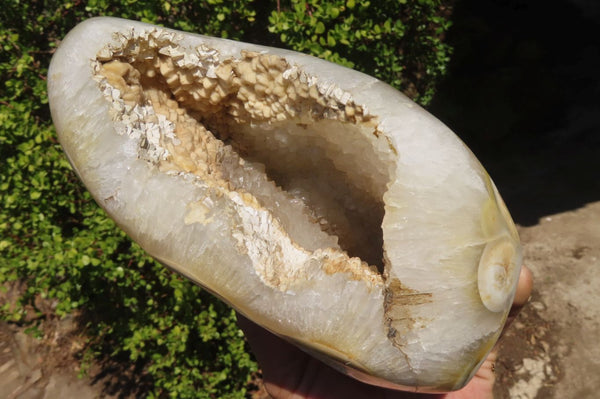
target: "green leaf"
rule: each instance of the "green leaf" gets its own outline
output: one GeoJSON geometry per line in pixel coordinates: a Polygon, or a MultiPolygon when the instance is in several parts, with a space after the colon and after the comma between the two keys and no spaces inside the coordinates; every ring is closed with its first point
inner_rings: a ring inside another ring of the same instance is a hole
{"type": "Polygon", "coordinates": [[[315,33],[317,34],[321,34],[325,32],[325,26],[323,22],[319,21],[316,26],[315,29],[315,33]]]}
{"type": "Polygon", "coordinates": [[[327,38],[327,45],[331,47],[334,47],[336,44],[336,40],[332,37],[334,36],[328,35],[327,38]]]}

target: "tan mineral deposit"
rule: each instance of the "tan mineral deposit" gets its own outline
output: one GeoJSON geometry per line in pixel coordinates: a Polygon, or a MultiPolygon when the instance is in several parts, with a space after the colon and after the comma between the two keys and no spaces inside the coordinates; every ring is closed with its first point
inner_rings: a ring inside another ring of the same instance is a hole
{"type": "Polygon", "coordinates": [[[498,338],[509,311],[521,265],[521,248],[515,227],[492,181],[472,153],[447,127],[395,89],[367,75],[300,53],[180,32],[132,21],[99,17],[80,24],[64,39],[53,58],[48,77],[50,107],[59,138],[75,170],[101,207],[154,258],[217,295],[248,318],[357,379],[380,386],[423,392],[458,390],[469,381],[498,338]]]}

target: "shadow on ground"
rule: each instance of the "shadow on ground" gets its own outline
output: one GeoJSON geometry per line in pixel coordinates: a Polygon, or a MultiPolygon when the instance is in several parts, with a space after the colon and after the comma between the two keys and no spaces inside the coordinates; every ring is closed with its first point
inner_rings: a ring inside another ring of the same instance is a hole
{"type": "Polygon", "coordinates": [[[452,128],[469,146],[482,162],[496,183],[517,223],[527,226],[536,224],[542,216],[575,209],[600,198],[600,39],[600,3],[586,0],[560,0],[549,2],[538,0],[457,0],[453,25],[448,38],[455,50],[448,75],[429,110],[452,128]]]}

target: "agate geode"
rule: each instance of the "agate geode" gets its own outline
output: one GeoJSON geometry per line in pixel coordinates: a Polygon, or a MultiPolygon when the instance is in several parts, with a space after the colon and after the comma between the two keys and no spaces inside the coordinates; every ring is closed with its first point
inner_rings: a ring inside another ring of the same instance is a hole
{"type": "Polygon", "coordinates": [[[516,229],[490,178],[473,155],[448,128],[396,90],[372,77],[300,53],[178,32],[133,21],[99,17],[84,22],[69,33],[54,55],[48,77],[50,107],[59,138],[75,170],[98,202],[123,229],[155,258],[217,295],[252,320],[356,378],[383,386],[421,391],[441,391],[461,388],[470,378],[498,338],[514,294],[521,263],[521,251],[516,229]]]}

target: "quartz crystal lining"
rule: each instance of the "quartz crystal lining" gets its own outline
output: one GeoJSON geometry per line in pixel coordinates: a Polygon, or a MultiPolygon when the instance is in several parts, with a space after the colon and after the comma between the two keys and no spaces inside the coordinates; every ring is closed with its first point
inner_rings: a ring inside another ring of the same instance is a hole
{"type": "MultiPolygon", "coordinates": [[[[166,173],[189,173],[227,192],[237,192],[269,211],[270,223],[278,223],[300,251],[329,250],[342,251],[361,260],[367,270],[383,270],[383,241],[381,225],[384,214],[382,199],[394,165],[390,157],[390,144],[378,135],[375,118],[362,106],[354,103],[351,96],[334,85],[320,82],[278,56],[244,51],[239,59],[220,59],[217,51],[206,47],[185,51],[176,44],[177,38],[164,32],[117,34],[115,43],[101,50],[93,62],[97,79],[107,99],[113,104],[112,111],[121,133],[138,142],[138,157],[166,173]]],[[[197,205],[187,221],[200,221],[206,214],[197,205]]]]}

